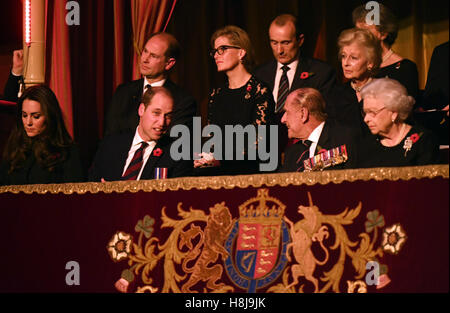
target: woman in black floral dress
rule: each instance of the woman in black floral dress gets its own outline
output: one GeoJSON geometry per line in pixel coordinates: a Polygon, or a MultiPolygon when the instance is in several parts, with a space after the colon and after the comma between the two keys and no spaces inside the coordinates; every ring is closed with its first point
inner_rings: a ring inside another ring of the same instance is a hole
{"type": "MultiPolygon", "coordinates": [[[[201,169],[206,167],[215,168],[201,172],[216,175],[229,175],[258,173],[261,160],[258,156],[258,144],[262,143],[261,138],[262,133],[258,133],[258,125],[272,125],[274,105],[271,91],[265,85],[250,74],[253,63],[253,58],[251,45],[247,32],[235,26],[227,26],[216,31],[211,38],[211,55],[214,59],[219,72],[224,72],[227,76],[227,83],[222,87],[213,89],[210,95],[208,109],[208,125],[218,125],[221,131],[221,145],[215,143],[213,155],[202,153],[202,159],[194,161],[194,167],[201,169]],[[234,128],[235,135],[231,143],[230,139],[230,128],[234,128]],[[244,139],[244,144],[239,144],[237,139],[244,139]],[[244,136],[244,133],[250,133],[250,136],[244,136]],[[256,136],[252,136],[254,129],[256,136]]],[[[265,147],[264,151],[269,151],[269,144],[267,140],[264,143],[265,147]]],[[[266,127],[266,139],[270,136],[266,127]]]]}
{"type": "Polygon", "coordinates": [[[361,167],[377,167],[410,166],[434,164],[439,163],[439,148],[437,138],[429,131],[419,126],[411,125],[406,122],[415,102],[413,97],[409,96],[405,87],[395,80],[387,78],[375,79],[364,87],[361,92],[364,104],[363,109],[364,122],[368,125],[371,133],[376,136],[373,141],[366,137],[361,154],[363,155],[361,167]]]}

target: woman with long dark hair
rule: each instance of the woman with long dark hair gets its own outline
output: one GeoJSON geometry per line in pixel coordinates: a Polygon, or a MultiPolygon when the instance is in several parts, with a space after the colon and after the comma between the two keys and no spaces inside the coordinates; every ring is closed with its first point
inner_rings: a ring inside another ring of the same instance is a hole
{"type": "Polygon", "coordinates": [[[78,182],[83,180],[84,175],[78,151],[65,127],[61,110],[57,98],[51,89],[43,84],[27,88],[18,101],[17,108],[16,126],[11,133],[5,148],[0,168],[0,185],[44,184],[51,183],[78,182]]]}

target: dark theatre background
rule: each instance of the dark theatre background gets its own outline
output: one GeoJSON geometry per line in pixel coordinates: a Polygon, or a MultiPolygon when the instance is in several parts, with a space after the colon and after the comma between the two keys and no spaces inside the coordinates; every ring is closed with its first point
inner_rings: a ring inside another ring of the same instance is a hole
{"type": "MultiPolygon", "coordinates": [[[[196,0],[192,1],[178,0],[166,29],[175,35],[183,48],[182,56],[171,75],[172,79],[190,92],[199,104],[199,114],[205,117],[207,100],[210,90],[225,78],[215,70],[215,65],[208,56],[209,42],[210,37],[215,30],[227,24],[235,24],[247,30],[254,46],[257,64],[263,63],[272,57],[267,34],[269,23],[277,15],[283,13],[292,13],[298,15],[304,26],[306,39],[302,49],[303,53],[326,61],[339,70],[337,55],[336,39],[341,31],[352,26],[351,13],[353,8],[366,1],[314,1],[308,0],[302,1],[248,0],[244,1],[220,0],[196,0]]],[[[130,1],[98,1],[78,0],[80,7],[80,25],[69,26],[70,69],[72,90],[73,132],[75,141],[79,143],[84,165],[89,166],[99,140],[102,136],[104,115],[116,86],[121,83],[132,79],[133,45],[130,1]],[[119,26],[123,49],[118,53],[114,53],[114,23],[119,26]],[[120,65],[121,71],[113,71],[120,65]],[[118,9],[114,12],[114,3],[118,9]]],[[[424,88],[428,64],[434,44],[433,34],[448,31],[448,1],[438,1],[412,0],[410,1],[379,1],[387,4],[399,18],[401,29],[409,29],[413,37],[404,39],[395,49],[400,49],[402,54],[414,60],[418,66],[420,86],[424,88]]],[[[0,22],[0,94],[7,79],[10,69],[13,50],[22,48],[21,1],[1,1],[0,8],[2,15],[0,22]]],[[[0,149],[2,148],[10,124],[2,123],[0,131],[0,149]]],[[[46,77],[49,77],[49,60],[52,55],[47,51],[46,77]]],[[[52,24],[50,17],[47,22],[47,38],[52,24]]],[[[51,41],[47,39],[47,49],[51,49],[51,41]]],[[[48,1],[50,11],[54,1],[48,1]]],[[[2,116],[9,113],[2,109],[2,116]]]]}

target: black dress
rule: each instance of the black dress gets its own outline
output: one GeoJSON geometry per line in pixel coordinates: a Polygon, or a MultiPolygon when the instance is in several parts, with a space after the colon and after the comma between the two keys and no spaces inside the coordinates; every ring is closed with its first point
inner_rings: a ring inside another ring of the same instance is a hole
{"type": "Polygon", "coordinates": [[[419,92],[418,79],[418,72],[416,64],[412,61],[408,59],[404,59],[400,61],[385,67],[380,68],[378,72],[375,76],[375,78],[383,78],[387,77],[399,81],[407,90],[409,95],[413,97],[417,100],[419,92]]]}
{"type": "Polygon", "coordinates": [[[69,151],[67,159],[63,162],[56,166],[54,170],[50,172],[49,170],[41,167],[36,161],[34,154],[29,155],[25,162],[24,166],[16,170],[10,174],[8,174],[9,164],[2,162],[0,169],[0,185],[15,185],[38,184],[63,183],[76,182],[82,182],[85,178],[84,171],[81,164],[78,148],[73,144],[69,151]]]}
{"type": "MultiPolygon", "coordinates": [[[[256,127],[259,125],[269,125],[273,124],[274,104],[272,93],[266,85],[252,76],[246,84],[239,88],[235,89],[230,89],[227,84],[220,88],[214,89],[210,95],[208,107],[208,124],[212,125],[216,125],[222,130],[222,151],[220,163],[220,167],[216,168],[202,169],[196,169],[197,175],[232,175],[257,173],[259,170],[259,162],[257,152],[256,154],[257,160],[252,160],[249,156],[249,149],[257,149],[253,142],[248,145],[248,137],[245,138],[244,147],[244,151],[238,151],[244,155],[244,160],[240,161],[236,161],[236,136],[233,141],[233,146],[227,145],[225,139],[225,126],[228,125],[234,126],[239,125],[245,128],[248,124],[256,127]],[[224,160],[224,155],[233,147],[233,160],[224,160]]],[[[217,146],[214,151],[217,152],[217,146]]]]}
{"type": "Polygon", "coordinates": [[[429,131],[419,126],[413,126],[406,136],[398,145],[391,147],[383,146],[378,139],[374,139],[370,140],[369,138],[363,142],[360,154],[362,156],[360,167],[368,168],[375,167],[392,167],[411,166],[435,164],[439,164],[439,147],[437,139],[435,135],[429,131]]]}
{"type": "Polygon", "coordinates": [[[363,101],[358,101],[355,90],[351,86],[350,81],[338,86],[337,84],[330,94],[326,104],[326,111],[328,115],[328,118],[334,120],[343,125],[353,129],[358,133],[359,137],[363,138],[371,134],[362,116],[363,101]]]}

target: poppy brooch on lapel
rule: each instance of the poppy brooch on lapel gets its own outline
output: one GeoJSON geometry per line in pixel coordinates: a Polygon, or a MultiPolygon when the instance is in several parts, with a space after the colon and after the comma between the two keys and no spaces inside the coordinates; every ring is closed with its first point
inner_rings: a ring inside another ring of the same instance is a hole
{"type": "Polygon", "coordinates": [[[159,157],[159,155],[160,157],[163,151],[159,148],[155,149],[153,152],[153,156],[159,157]]]}
{"type": "Polygon", "coordinates": [[[314,73],[312,72],[302,72],[300,76],[300,79],[306,79],[314,75],[314,73]]]}

